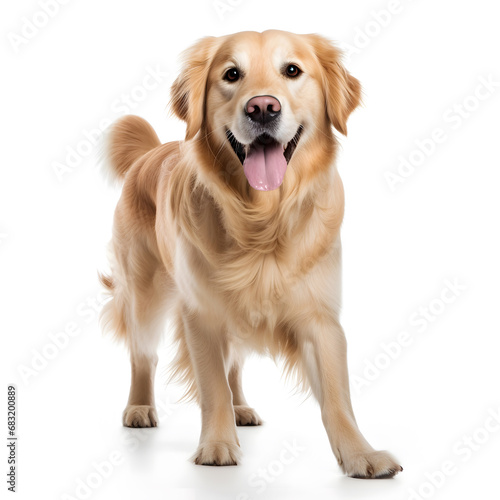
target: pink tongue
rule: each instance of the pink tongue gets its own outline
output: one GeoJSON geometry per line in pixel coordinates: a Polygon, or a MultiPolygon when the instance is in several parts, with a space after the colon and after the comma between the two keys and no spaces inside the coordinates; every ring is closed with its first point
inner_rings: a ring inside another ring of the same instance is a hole
{"type": "Polygon", "coordinates": [[[251,147],[243,164],[244,172],[249,184],[255,189],[263,191],[268,191],[276,189],[282,184],[287,166],[286,160],[283,153],[283,147],[279,144],[274,142],[266,145],[260,144],[251,147]]]}

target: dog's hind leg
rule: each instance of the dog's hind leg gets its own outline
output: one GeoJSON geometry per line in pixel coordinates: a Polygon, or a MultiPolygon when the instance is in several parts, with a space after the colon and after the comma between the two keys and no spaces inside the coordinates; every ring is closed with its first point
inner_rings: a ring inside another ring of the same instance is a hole
{"type": "Polygon", "coordinates": [[[118,338],[124,340],[130,352],[131,368],[131,384],[128,402],[123,414],[123,425],[130,427],[154,427],[158,425],[158,418],[155,407],[154,386],[155,373],[158,359],[157,349],[164,330],[168,298],[168,277],[160,261],[141,242],[130,245],[115,245],[112,257],[112,278],[100,278],[110,291],[113,297],[111,301],[107,303],[103,312],[103,319],[118,338]]]}
{"type": "Polygon", "coordinates": [[[228,379],[233,398],[233,404],[235,415],[236,424],[239,426],[254,426],[262,424],[262,420],[255,410],[249,406],[244,395],[242,387],[242,375],[243,359],[237,357],[229,370],[228,379]]]}
{"type": "Polygon", "coordinates": [[[159,421],[155,406],[154,387],[154,381],[157,362],[158,359],[156,354],[148,355],[144,353],[131,352],[131,384],[129,397],[127,405],[123,413],[123,425],[129,427],[156,427],[159,421]]]}
{"type": "Polygon", "coordinates": [[[155,408],[154,383],[156,368],[158,359],[157,350],[165,325],[165,318],[168,298],[165,287],[165,274],[159,269],[142,274],[138,283],[137,279],[133,287],[133,303],[131,307],[132,316],[129,326],[129,344],[131,364],[131,384],[128,402],[123,414],[123,425],[130,427],[154,427],[158,425],[158,416],[155,408]]]}

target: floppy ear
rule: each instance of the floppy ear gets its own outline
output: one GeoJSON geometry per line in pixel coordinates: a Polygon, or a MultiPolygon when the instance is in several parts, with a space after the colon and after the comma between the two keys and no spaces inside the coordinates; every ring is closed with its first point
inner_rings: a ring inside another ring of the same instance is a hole
{"type": "Polygon", "coordinates": [[[341,62],[342,53],[332,43],[322,36],[314,34],[310,36],[312,45],[321,66],[323,75],[322,80],[323,90],[325,98],[326,111],[330,121],[338,131],[347,136],[347,120],[352,111],[361,103],[361,86],[359,81],[348,73],[341,62]]]}
{"type": "Polygon", "coordinates": [[[183,53],[183,66],[180,74],[174,82],[171,88],[171,95],[170,106],[175,115],[187,123],[186,136],[186,140],[191,139],[202,126],[204,117],[205,99],[207,80],[210,66],[215,50],[217,37],[207,37],[202,39],[183,53]]]}

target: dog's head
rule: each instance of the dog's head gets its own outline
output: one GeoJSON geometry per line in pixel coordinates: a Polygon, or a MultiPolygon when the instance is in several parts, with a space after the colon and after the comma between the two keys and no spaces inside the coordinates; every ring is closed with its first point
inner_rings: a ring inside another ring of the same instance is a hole
{"type": "Polygon", "coordinates": [[[261,33],[247,32],[216,38],[204,38],[186,52],[183,70],[173,85],[171,105],[176,115],[187,123],[186,140],[192,139],[200,132],[199,138],[206,142],[215,159],[224,159],[221,165],[238,162],[251,186],[258,190],[266,191],[278,188],[283,181],[287,165],[315,140],[332,141],[331,124],[342,134],[347,134],[346,124],[349,114],[359,105],[361,90],[359,82],[346,71],[340,62],[341,54],[329,41],[318,35],[298,35],[274,30],[261,33]]]}

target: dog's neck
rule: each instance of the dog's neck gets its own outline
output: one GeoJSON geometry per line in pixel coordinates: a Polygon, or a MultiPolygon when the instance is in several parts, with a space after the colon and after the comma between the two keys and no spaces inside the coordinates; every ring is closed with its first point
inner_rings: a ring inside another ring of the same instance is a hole
{"type": "Polygon", "coordinates": [[[213,227],[219,227],[224,234],[214,235],[214,239],[221,237],[231,240],[234,247],[246,251],[255,251],[263,254],[280,253],[280,248],[287,247],[292,239],[302,228],[297,226],[299,220],[304,226],[315,211],[322,214],[319,218],[324,221],[326,233],[336,233],[343,216],[343,192],[340,179],[334,166],[337,148],[337,142],[332,134],[320,134],[312,149],[317,152],[313,157],[309,151],[302,153],[298,151],[288,167],[283,183],[278,189],[271,191],[259,191],[250,187],[244,175],[241,163],[229,149],[211,143],[206,138],[212,136],[206,133],[199,135],[193,142],[194,150],[197,160],[192,175],[197,178],[194,184],[198,186],[198,194],[192,193],[192,196],[203,196],[205,210],[211,210],[219,220],[213,227]]]}

